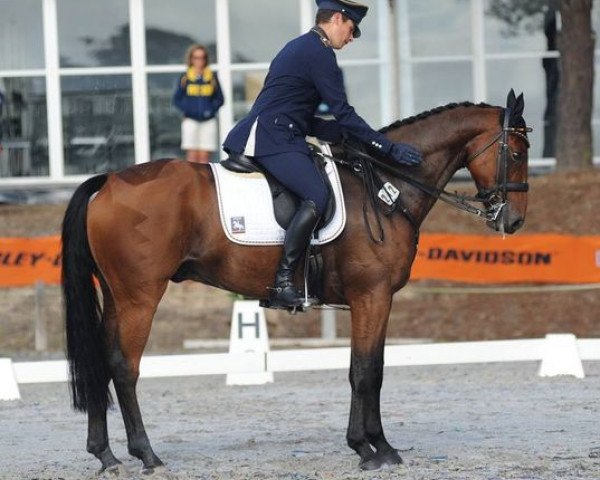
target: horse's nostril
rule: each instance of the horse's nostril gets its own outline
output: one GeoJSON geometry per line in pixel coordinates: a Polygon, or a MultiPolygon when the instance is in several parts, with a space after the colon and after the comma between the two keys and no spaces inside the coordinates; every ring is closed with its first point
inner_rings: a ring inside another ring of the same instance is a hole
{"type": "Polygon", "coordinates": [[[516,231],[522,227],[524,223],[524,221],[523,219],[519,219],[515,221],[514,221],[511,226],[511,231],[516,231]]]}

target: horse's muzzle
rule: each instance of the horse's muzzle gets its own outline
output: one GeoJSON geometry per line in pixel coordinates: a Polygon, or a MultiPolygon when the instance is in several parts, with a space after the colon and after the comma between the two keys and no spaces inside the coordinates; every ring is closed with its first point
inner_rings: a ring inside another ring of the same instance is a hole
{"type": "Polygon", "coordinates": [[[499,232],[510,234],[514,233],[524,225],[524,217],[519,213],[515,212],[510,208],[510,204],[506,204],[503,209],[495,220],[486,222],[487,226],[499,232]]]}

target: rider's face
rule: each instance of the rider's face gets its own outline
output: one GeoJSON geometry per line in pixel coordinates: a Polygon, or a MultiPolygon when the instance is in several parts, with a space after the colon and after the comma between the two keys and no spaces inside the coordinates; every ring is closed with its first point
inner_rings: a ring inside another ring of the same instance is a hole
{"type": "Polygon", "coordinates": [[[331,20],[332,27],[329,36],[333,49],[341,49],[355,38],[353,36],[355,29],[354,22],[350,19],[346,18],[340,13],[336,13],[331,20]]]}

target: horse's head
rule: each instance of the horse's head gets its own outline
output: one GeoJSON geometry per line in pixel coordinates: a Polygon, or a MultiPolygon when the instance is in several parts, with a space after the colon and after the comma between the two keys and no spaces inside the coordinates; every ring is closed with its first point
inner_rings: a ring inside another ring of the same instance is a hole
{"type": "Polygon", "coordinates": [[[508,95],[506,108],[502,109],[499,126],[495,120],[482,134],[477,136],[467,147],[467,158],[466,165],[477,186],[479,198],[483,200],[487,212],[488,220],[487,225],[497,231],[513,233],[524,224],[527,205],[528,148],[529,144],[527,132],[532,130],[527,127],[522,115],[524,107],[523,93],[516,97],[512,88],[508,95]]]}

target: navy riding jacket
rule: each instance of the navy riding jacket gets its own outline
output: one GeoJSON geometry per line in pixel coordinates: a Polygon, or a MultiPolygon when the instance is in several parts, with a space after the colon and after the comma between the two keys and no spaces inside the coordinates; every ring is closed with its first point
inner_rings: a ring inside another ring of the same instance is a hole
{"type": "Polygon", "coordinates": [[[348,103],[342,74],[333,49],[321,30],[314,29],[289,42],[277,55],[272,62],[264,85],[249,114],[232,129],[223,145],[225,151],[245,154],[249,156],[261,156],[295,151],[309,154],[305,139],[306,134],[324,137],[329,135],[320,135],[320,129],[329,122],[318,121],[314,116],[319,104],[326,102],[341,129],[384,153],[389,152],[393,143],[382,134],[371,128],[355,111],[348,103]]]}

